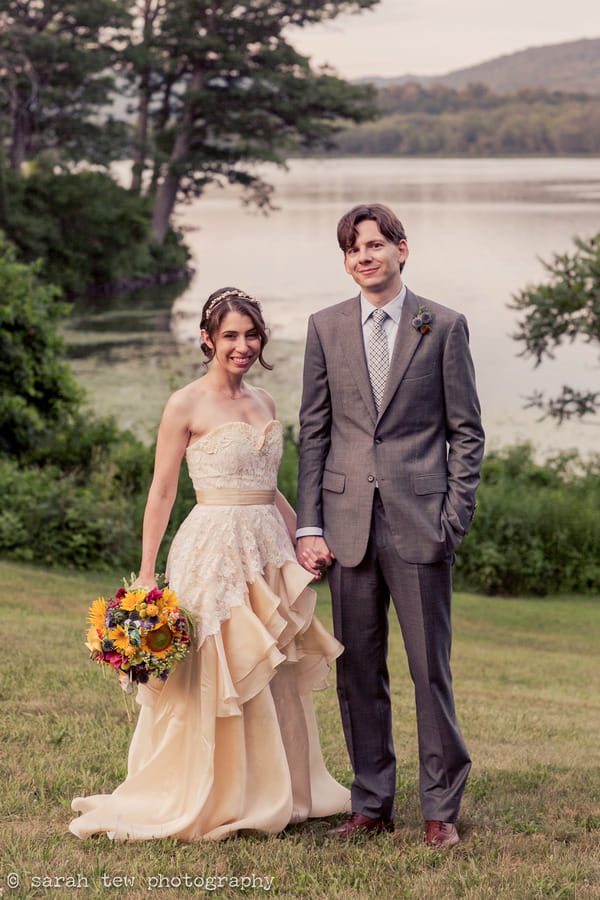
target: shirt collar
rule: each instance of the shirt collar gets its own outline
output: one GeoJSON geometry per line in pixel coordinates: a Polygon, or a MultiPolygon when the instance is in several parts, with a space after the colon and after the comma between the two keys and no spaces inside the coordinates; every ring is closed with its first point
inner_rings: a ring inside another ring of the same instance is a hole
{"type": "MultiPolygon", "coordinates": [[[[400,292],[391,300],[382,307],[395,323],[399,325],[402,308],[406,295],[407,290],[406,285],[403,285],[400,292]]],[[[361,311],[361,322],[363,326],[376,307],[366,299],[361,291],[360,297],[361,311]]]]}

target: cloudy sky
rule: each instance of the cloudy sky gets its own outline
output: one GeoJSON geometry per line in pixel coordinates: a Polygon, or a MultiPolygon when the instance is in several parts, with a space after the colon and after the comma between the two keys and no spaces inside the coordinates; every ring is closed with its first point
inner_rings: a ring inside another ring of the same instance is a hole
{"type": "Polygon", "coordinates": [[[393,76],[406,74],[425,75],[440,75],[503,55],[531,47],[579,39],[600,37],[600,3],[596,0],[382,0],[374,9],[357,15],[344,15],[325,25],[295,30],[290,36],[295,48],[310,57],[315,65],[328,63],[334,66],[340,75],[349,79],[372,75],[393,76]]]}

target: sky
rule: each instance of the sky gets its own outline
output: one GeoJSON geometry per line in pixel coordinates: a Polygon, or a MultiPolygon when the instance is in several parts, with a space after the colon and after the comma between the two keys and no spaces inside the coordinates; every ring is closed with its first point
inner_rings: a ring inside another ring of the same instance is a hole
{"type": "Polygon", "coordinates": [[[382,0],[374,9],[357,14],[345,14],[323,25],[291,30],[289,34],[291,42],[299,52],[311,57],[313,65],[330,64],[347,80],[367,76],[440,75],[531,47],[600,36],[600,3],[596,0],[465,0],[382,0]]]}

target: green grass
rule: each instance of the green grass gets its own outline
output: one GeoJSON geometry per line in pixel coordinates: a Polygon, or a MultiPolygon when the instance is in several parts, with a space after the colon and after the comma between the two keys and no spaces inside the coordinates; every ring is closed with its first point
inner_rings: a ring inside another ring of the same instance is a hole
{"type": "MultiPolygon", "coordinates": [[[[99,594],[112,594],[118,583],[104,575],[53,572],[0,562],[2,658],[0,669],[1,818],[0,831],[0,897],[5,898],[40,897],[180,897],[213,894],[227,898],[266,896],[328,900],[468,898],[523,900],[546,898],[589,900],[600,897],[600,686],[598,658],[600,603],[589,598],[502,599],[458,594],[454,606],[454,672],[456,699],[462,726],[474,763],[458,826],[465,840],[447,855],[424,848],[417,796],[417,761],[413,702],[398,627],[392,629],[390,656],[398,763],[397,832],[341,846],[322,840],[329,821],[312,821],[273,837],[245,835],[214,843],[186,845],[172,840],[113,844],[104,836],[81,842],[67,831],[72,796],[112,790],[125,776],[127,749],[133,727],[118,684],[89,661],[83,643],[87,605],[99,594]],[[19,887],[11,887],[11,873],[19,877],[19,887]]],[[[333,688],[315,695],[324,755],[331,771],[347,785],[351,779],[333,688]]],[[[330,624],[327,596],[321,588],[319,608],[322,619],[330,624]]]]}

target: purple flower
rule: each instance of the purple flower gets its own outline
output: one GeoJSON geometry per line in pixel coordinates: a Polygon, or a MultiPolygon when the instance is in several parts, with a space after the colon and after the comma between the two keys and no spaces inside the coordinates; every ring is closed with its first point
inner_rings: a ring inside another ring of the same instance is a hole
{"type": "Polygon", "coordinates": [[[429,310],[425,306],[420,305],[416,315],[412,320],[412,326],[422,334],[427,334],[431,329],[433,317],[429,310]]]}

